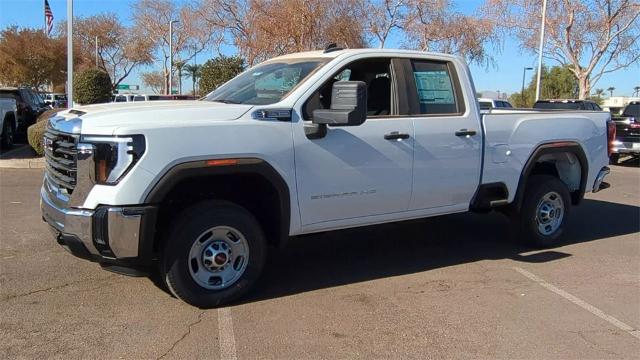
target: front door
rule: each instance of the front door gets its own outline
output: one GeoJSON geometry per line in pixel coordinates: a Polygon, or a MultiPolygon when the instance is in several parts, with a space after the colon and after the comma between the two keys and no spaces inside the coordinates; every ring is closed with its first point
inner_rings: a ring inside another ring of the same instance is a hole
{"type": "Polygon", "coordinates": [[[309,139],[301,127],[294,127],[295,157],[298,195],[302,224],[307,225],[406,211],[409,205],[411,191],[414,136],[412,119],[397,116],[397,108],[394,104],[396,81],[389,58],[367,58],[354,61],[339,69],[306,101],[302,111],[304,122],[308,124],[314,108],[330,106],[330,89],[333,82],[340,80],[366,81],[368,92],[368,118],[361,126],[343,127],[329,127],[325,137],[309,139]]]}

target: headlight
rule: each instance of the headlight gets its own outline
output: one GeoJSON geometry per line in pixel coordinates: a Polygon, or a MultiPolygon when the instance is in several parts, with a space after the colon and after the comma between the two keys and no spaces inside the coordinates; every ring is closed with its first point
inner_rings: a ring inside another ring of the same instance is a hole
{"type": "Polygon", "coordinates": [[[88,135],[81,138],[81,143],[92,145],[94,148],[93,157],[95,164],[95,183],[105,185],[116,185],[142,156],[146,148],[144,136],[140,135],[114,136],[94,136],[88,135]]]}

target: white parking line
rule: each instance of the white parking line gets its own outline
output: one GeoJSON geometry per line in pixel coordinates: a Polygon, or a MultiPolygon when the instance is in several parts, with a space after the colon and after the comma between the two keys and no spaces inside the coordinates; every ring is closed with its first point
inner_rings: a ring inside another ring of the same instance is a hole
{"type": "Polygon", "coordinates": [[[619,320],[612,316],[605,314],[604,312],[597,308],[569,293],[547,282],[530,272],[519,267],[513,267],[514,270],[545,288],[561,296],[567,300],[577,305],[598,317],[607,321],[616,327],[639,339],[640,339],[640,330],[634,328],[619,320]]]}
{"type": "Polygon", "coordinates": [[[230,310],[227,306],[224,308],[219,308],[218,311],[219,343],[220,347],[220,357],[224,360],[237,360],[235,341],[233,327],[233,323],[230,310]]]}

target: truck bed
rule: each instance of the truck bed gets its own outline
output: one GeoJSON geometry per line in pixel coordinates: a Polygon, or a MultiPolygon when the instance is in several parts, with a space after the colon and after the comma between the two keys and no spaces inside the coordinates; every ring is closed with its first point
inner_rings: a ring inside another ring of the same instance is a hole
{"type": "Polygon", "coordinates": [[[600,169],[608,164],[606,124],[610,117],[609,112],[577,111],[566,111],[518,109],[511,110],[494,110],[484,113],[481,120],[484,134],[483,172],[481,178],[481,184],[504,183],[508,190],[509,202],[513,201],[522,171],[529,158],[540,145],[551,143],[576,143],[580,145],[586,156],[589,164],[586,189],[589,191],[600,169]]]}

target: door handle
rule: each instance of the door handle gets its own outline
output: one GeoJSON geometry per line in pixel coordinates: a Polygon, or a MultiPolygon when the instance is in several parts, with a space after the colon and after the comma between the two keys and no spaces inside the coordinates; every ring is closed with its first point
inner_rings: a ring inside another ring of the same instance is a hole
{"type": "Polygon", "coordinates": [[[455,135],[460,137],[464,136],[469,137],[467,136],[472,136],[476,135],[477,132],[475,130],[461,129],[457,131],[456,130],[455,135]]]}
{"type": "Polygon", "coordinates": [[[411,136],[409,134],[403,133],[399,133],[398,131],[394,131],[384,135],[384,139],[389,140],[407,139],[411,136]]]}

